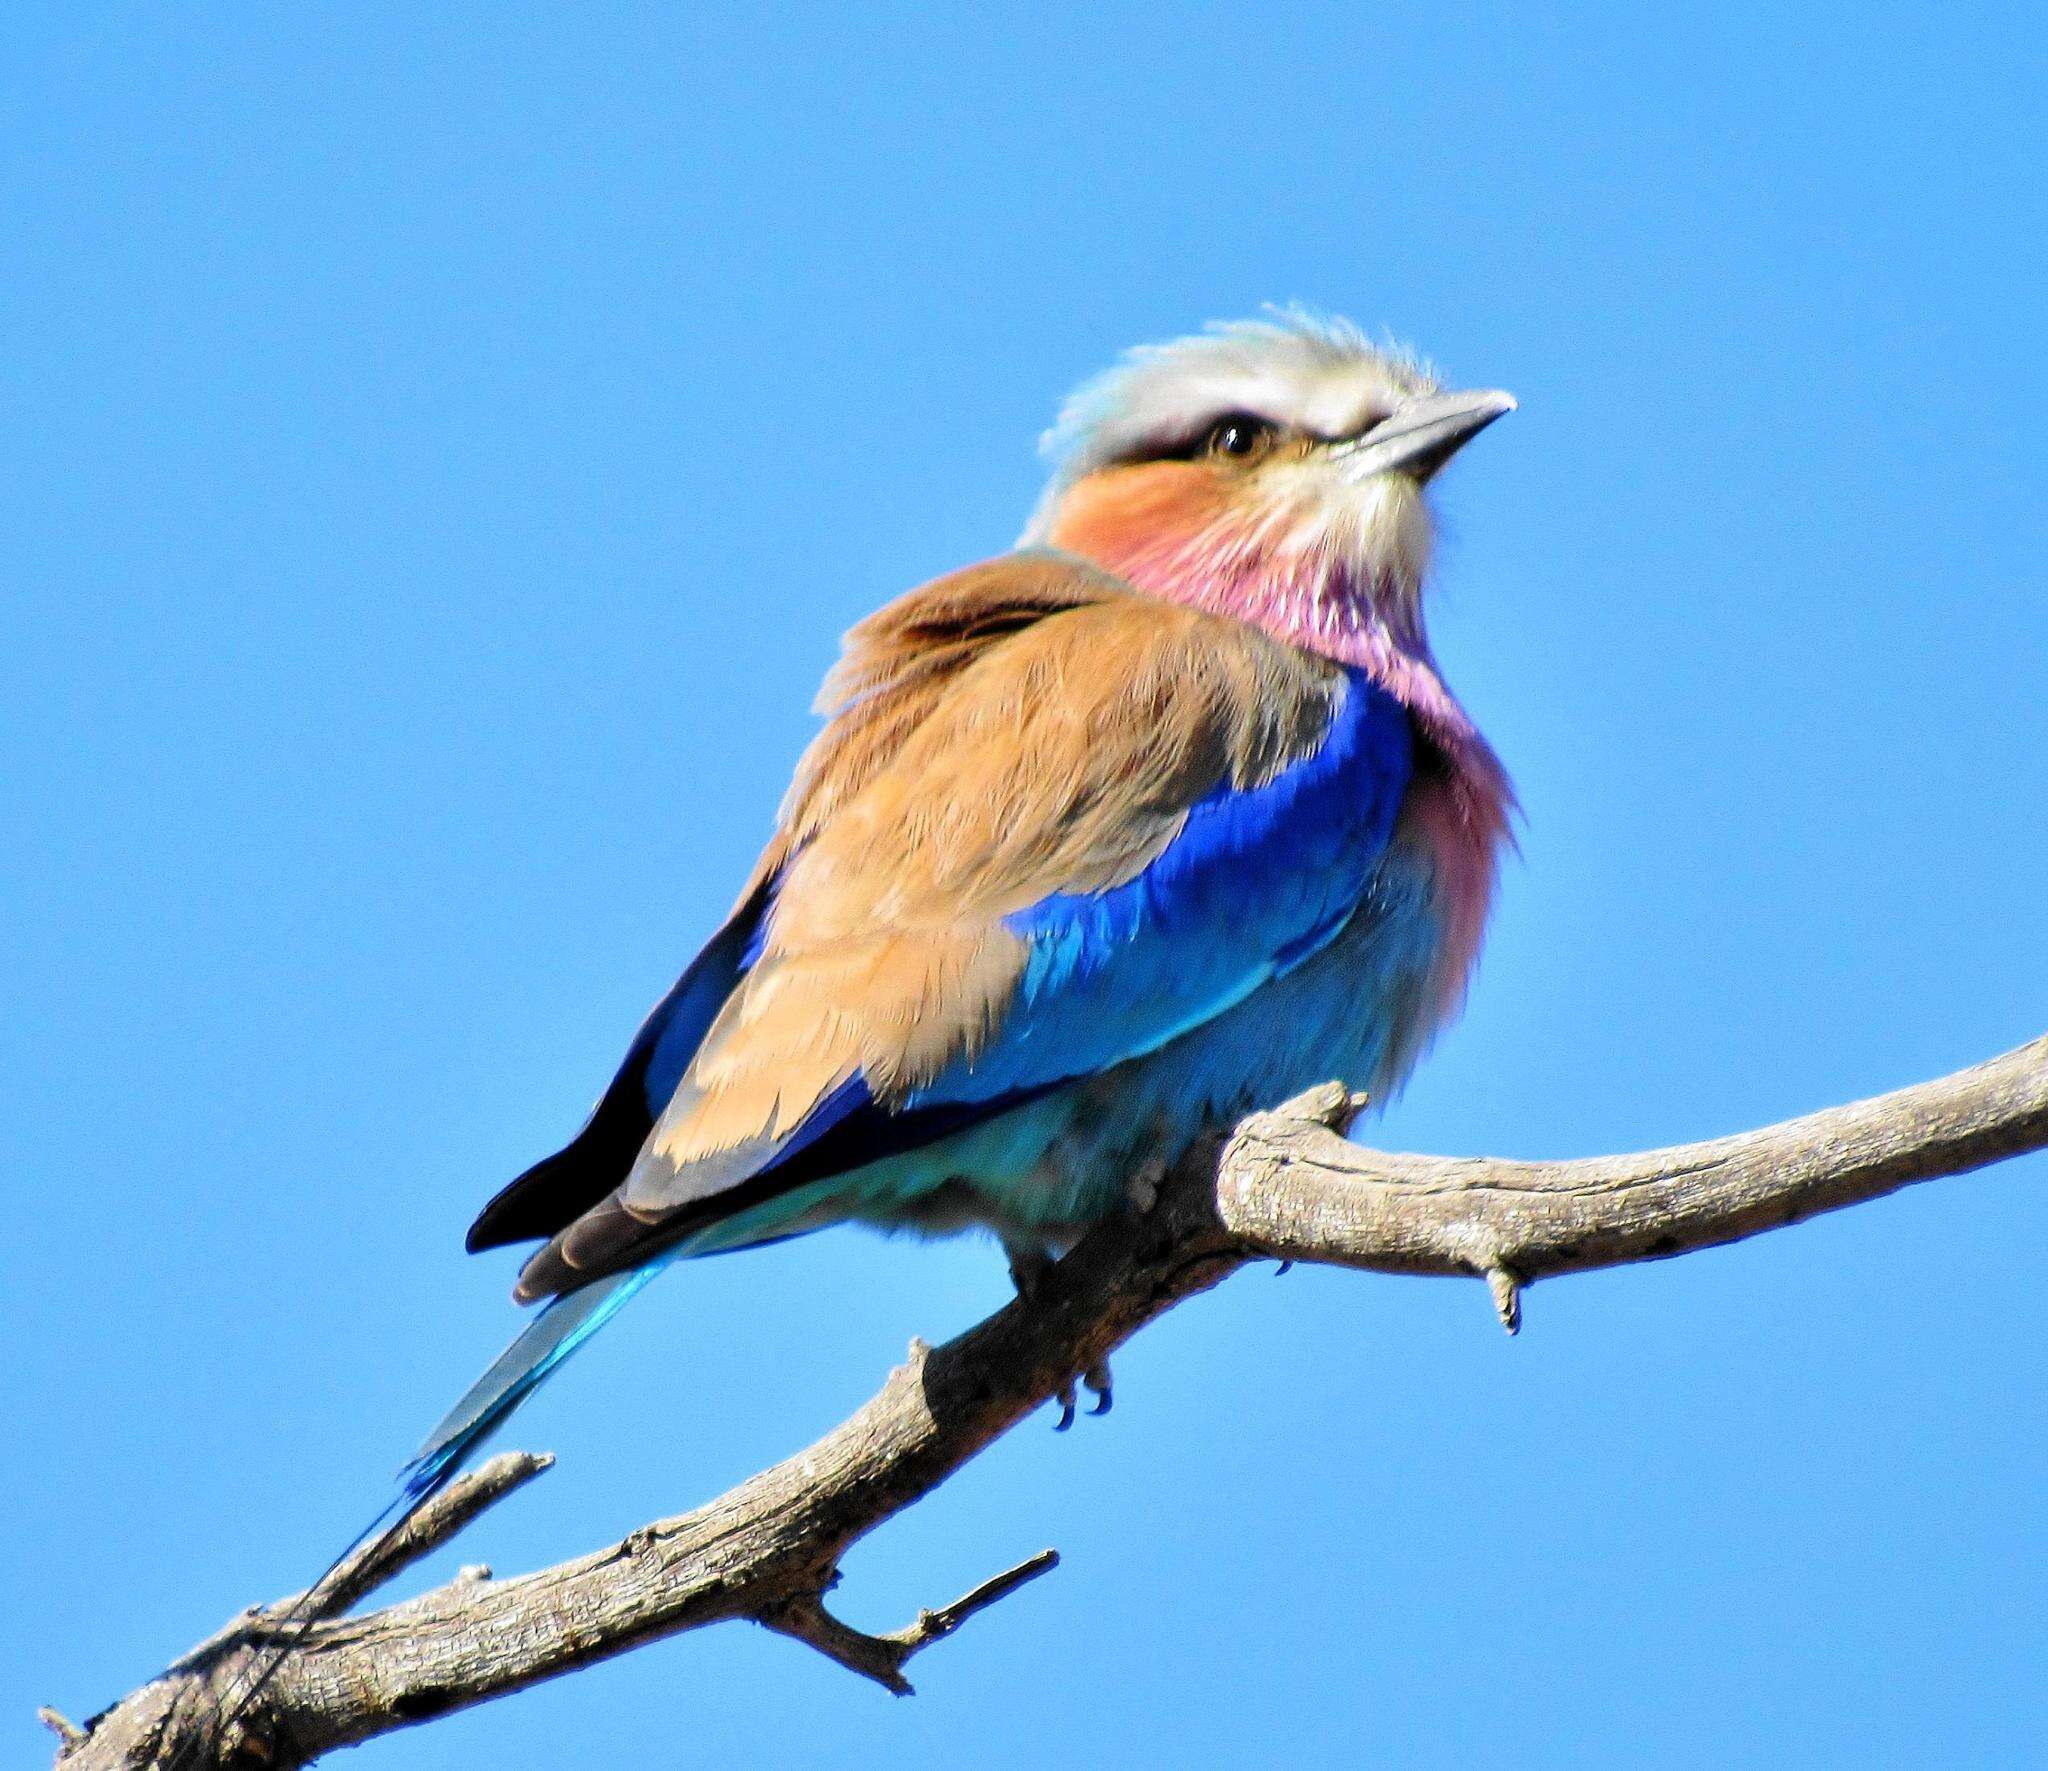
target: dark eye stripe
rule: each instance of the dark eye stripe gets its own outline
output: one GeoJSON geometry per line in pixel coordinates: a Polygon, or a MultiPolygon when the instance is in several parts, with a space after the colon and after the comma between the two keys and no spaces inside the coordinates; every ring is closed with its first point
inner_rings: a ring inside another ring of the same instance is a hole
{"type": "Polygon", "coordinates": [[[1219,432],[1228,425],[1240,425],[1270,436],[1286,435],[1290,428],[1255,412],[1243,410],[1223,413],[1204,420],[1190,432],[1177,438],[1139,443],[1117,459],[1123,463],[1197,459],[1211,452],[1219,432]]]}

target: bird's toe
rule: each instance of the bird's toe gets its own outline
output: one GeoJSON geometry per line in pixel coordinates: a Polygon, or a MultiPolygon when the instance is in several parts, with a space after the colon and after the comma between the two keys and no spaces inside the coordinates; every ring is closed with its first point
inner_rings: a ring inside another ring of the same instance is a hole
{"type": "Polygon", "coordinates": [[[1104,1360],[1092,1364],[1082,1376],[1082,1385],[1097,1399],[1089,1411],[1092,1415],[1101,1416],[1110,1412],[1114,1402],[1112,1374],[1108,1362],[1104,1360]]]}
{"type": "Polygon", "coordinates": [[[1056,1391],[1053,1399],[1060,1404],[1061,1414],[1053,1429],[1057,1432],[1066,1432],[1074,1423],[1078,1411],[1074,1384],[1070,1379],[1056,1391]]]}

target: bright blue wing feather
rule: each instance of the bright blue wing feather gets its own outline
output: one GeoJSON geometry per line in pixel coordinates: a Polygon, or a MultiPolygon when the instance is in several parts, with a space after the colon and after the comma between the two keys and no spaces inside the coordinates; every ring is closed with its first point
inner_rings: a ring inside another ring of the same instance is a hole
{"type": "Polygon", "coordinates": [[[1354,670],[1319,747],[1257,787],[1220,786],[1191,808],[1180,832],[1136,878],[1105,892],[1054,894],[1008,919],[1009,928],[1030,943],[1025,972],[995,1036],[970,1058],[957,1060],[909,1099],[912,1107],[1012,1098],[1143,1055],[1223,1012],[1327,944],[1350,918],[1389,839],[1413,770],[1413,737],[1405,708],[1362,673],[1354,670]]]}

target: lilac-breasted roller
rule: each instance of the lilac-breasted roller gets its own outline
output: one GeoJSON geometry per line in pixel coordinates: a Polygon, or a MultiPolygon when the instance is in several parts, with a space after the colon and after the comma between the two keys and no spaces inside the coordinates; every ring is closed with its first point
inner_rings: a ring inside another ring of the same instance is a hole
{"type": "Polygon", "coordinates": [[[1199,1136],[1333,1075],[1384,1100],[1460,1003],[1480,940],[1514,803],[1502,766],[1446,686],[1428,646],[1421,602],[1433,530],[1424,489],[1445,460],[1515,403],[1502,392],[1445,392],[1425,367],[1341,324],[1290,311],[1134,353],[1071,398],[1047,439],[1054,475],[1016,550],[916,589],[855,627],[821,697],[827,724],[800,763],[777,828],[729,918],[650,1015],[581,1133],[490,1201],[468,1236],[472,1251],[536,1238],[515,1296],[546,1307],[433,1434],[408,1472],[408,1498],[428,1494],[581,1342],[666,1264],[852,1221],[930,1234],[986,1225],[1017,1254],[1060,1248],[1199,1136]]]}

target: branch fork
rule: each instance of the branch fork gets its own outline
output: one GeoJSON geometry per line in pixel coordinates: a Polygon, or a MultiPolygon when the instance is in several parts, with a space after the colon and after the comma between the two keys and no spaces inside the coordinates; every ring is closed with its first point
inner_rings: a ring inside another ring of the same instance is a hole
{"type": "Polygon", "coordinates": [[[879,1684],[897,1696],[914,1695],[914,1689],[901,1670],[914,1655],[955,1632],[965,1621],[1058,1566],[1059,1552],[1049,1548],[991,1578],[939,1610],[922,1609],[913,1625],[882,1635],[869,1634],[849,1626],[824,1607],[823,1593],[838,1584],[837,1570],[821,1589],[792,1595],[763,1610],[757,1618],[764,1626],[811,1646],[831,1660],[879,1684]]]}

